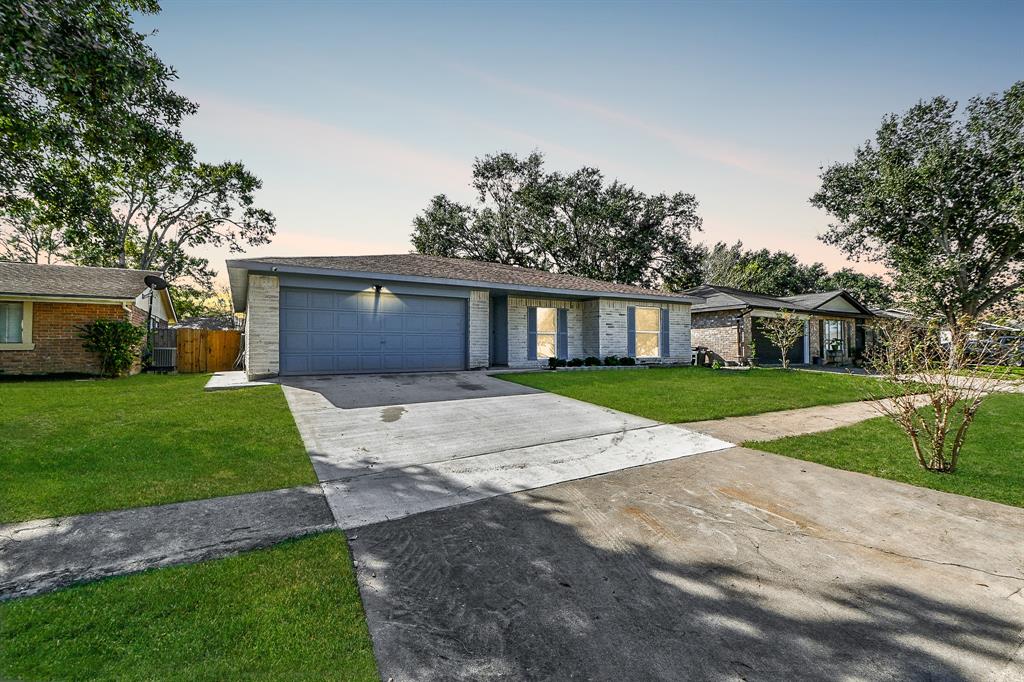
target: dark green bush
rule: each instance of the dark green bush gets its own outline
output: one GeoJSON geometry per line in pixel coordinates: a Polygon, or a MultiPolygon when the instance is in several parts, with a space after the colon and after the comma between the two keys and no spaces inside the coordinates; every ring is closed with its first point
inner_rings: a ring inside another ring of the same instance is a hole
{"type": "Polygon", "coordinates": [[[577,358],[573,358],[568,361],[567,365],[571,367],[578,367],[583,366],[584,360],[577,358]]]}
{"type": "Polygon", "coordinates": [[[586,366],[598,366],[602,364],[600,358],[593,356],[589,356],[583,360],[583,364],[586,366]]]}
{"type": "Polygon", "coordinates": [[[616,355],[606,356],[604,360],[604,365],[609,366],[616,366],[620,364],[620,358],[616,355]]]}
{"type": "Polygon", "coordinates": [[[631,357],[627,356],[619,359],[619,365],[631,366],[636,365],[636,360],[631,357]]]}
{"type": "Polygon", "coordinates": [[[558,367],[563,367],[567,364],[566,360],[561,358],[552,357],[548,359],[548,365],[549,369],[554,369],[558,367]]]}
{"type": "Polygon", "coordinates": [[[81,337],[84,341],[83,347],[88,351],[100,354],[101,372],[104,376],[116,377],[128,372],[139,356],[141,344],[147,332],[143,327],[134,325],[127,321],[109,320],[97,320],[81,327],[81,337]]]}

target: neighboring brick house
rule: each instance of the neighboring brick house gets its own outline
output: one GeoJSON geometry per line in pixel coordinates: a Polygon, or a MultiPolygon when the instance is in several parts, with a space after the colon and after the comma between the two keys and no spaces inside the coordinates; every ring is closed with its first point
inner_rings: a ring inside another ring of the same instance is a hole
{"type": "Polygon", "coordinates": [[[690,296],[500,264],[413,254],[374,256],[234,259],[227,262],[235,311],[246,313],[245,371],[253,378],[285,374],[377,373],[507,367],[526,368],[547,366],[549,357],[568,359],[615,355],[635,357],[640,364],[691,363],[690,306],[700,300],[690,296]]]}
{"type": "Polygon", "coordinates": [[[733,364],[748,363],[751,357],[763,364],[781,362],[781,352],[765,338],[762,320],[779,315],[781,310],[789,310],[805,321],[804,337],[789,350],[789,362],[807,364],[848,364],[864,352],[866,341],[865,330],[866,322],[875,315],[848,292],[842,290],[786,297],[773,297],[731,287],[703,285],[683,293],[702,299],[692,309],[692,341],[694,348],[706,348],[709,353],[709,360],[733,364]]]}
{"type": "MultiPolygon", "coordinates": [[[[144,282],[145,276],[162,274],[154,271],[25,263],[0,262],[0,374],[40,374],[55,373],[98,374],[100,370],[98,355],[84,350],[80,336],[82,326],[96,320],[125,320],[143,326],[149,316],[150,290],[144,282]]],[[[163,326],[176,320],[167,290],[161,290],[153,300],[153,326],[163,326]]]]}

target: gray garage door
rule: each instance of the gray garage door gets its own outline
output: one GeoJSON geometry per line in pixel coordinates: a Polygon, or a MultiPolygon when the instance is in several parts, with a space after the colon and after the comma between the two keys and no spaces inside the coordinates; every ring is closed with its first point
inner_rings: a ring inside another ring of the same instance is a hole
{"type": "Polygon", "coordinates": [[[286,375],[361,372],[393,372],[464,369],[466,362],[466,304],[465,299],[366,292],[348,292],[284,287],[281,291],[280,326],[280,373],[286,375]]]}
{"type": "MultiPolygon", "coordinates": [[[[761,364],[782,364],[782,355],[780,349],[771,342],[764,334],[764,330],[759,319],[754,317],[752,328],[755,347],[755,356],[761,364]]],[[[803,363],[804,335],[790,348],[787,354],[790,363],[803,363]]]]}

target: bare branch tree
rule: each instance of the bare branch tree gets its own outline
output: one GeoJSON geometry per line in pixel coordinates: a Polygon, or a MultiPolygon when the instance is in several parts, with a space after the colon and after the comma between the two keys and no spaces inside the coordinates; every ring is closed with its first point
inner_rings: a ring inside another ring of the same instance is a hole
{"type": "Polygon", "coordinates": [[[867,366],[882,377],[872,397],[877,410],[898,425],[908,437],[919,465],[929,471],[948,473],[956,470],[967,434],[979,408],[988,395],[1003,388],[1013,377],[1011,365],[1019,359],[1020,348],[989,343],[979,335],[974,318],[964,317],[946,328],[937,321],[920,322],[896,320],[879,323],[876,328],[876,342],[868,354],[867,366]]]}
{"type": "Polygon", "coordinates": [[[781,351],[783,368],[788,370],[789,366],[788,351],[804,336],[805,321],[799,317],[793,310],[781,309],[777,317],[767,318],[759,318],[762,332],[769,342],[781,351]]]}

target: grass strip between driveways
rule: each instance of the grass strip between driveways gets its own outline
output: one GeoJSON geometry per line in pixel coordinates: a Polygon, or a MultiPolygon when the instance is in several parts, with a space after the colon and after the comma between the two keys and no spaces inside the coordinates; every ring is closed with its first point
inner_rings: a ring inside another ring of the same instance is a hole
{"type": "Polygon", "coordinates": [[[290,679],[378,680],[369,634],[345,540],[341,533],[331,532],[224,559],[113,578],[44,595],[0,603],[0,678],[26,680],[158,680],[290,679]]]}
{"type": "Polygon", "coordinates": [[[861,400],[866,397],[868,382],[878,383],[878,379],[835,373],[773,369],[721,370],[693,367],[636,370],[541,372],[496,375],[505,380],[667,423],[691,422],[861,400]]]}
{"type": "Polygon", "coordinates": [[[920,486],[1024,508],[1024,395],[997,394],[990,397],[983,403],[970,430],[955,474],[942,474],[925,471],[917,464],[908,438],[894,423],[881,417],[822,433],[783,438],[778,440],[748,442],[745,446],[829,466],[920,486]]]}
{"type": "Polygon", "coordinates": [[[317,481],[279,385],[209,393],[202,391],[209,375],[142,375],[113,380],[0,381],[0,523],[190,500],[287,487],[317,481]]]}

